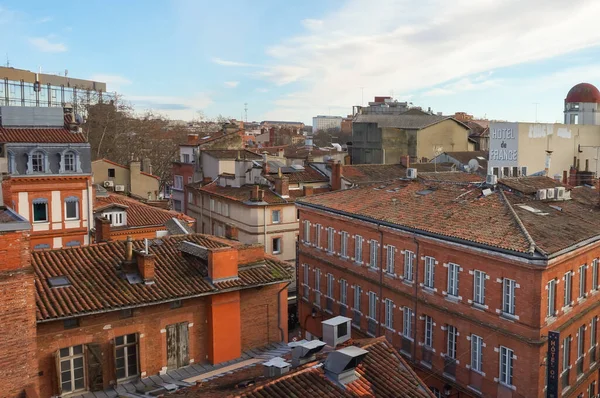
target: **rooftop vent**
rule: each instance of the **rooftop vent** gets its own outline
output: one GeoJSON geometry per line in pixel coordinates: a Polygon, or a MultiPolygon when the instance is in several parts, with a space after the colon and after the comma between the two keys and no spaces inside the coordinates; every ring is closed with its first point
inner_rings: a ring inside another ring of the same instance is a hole
{"type": "Polygon", "coordinates": [[[325,347],[326,343],[318,340],[311,340],[313,341],[302,342],[295,345],[292,350],[292,366],[296,367],[315,360],[315,355],[319,352],[325,347]]]}
{"type": "Polygon", "coordinates": [[[350,346],[330,353],[327,358],[324,366],[327,377],[343,386],[355,380],[359,377],[355,370],[369,352],[359,347],[350,346]]]}
{"type": "Polygon", "coordinates": [[[291,365],[282,358],[280,357],[275,357],[263,364],[264,368],[264,377],[275,377],[280,376],[290,371],[291,365]]]}
{"type": "Polygon", "coordinates": [[[208,250],[206,247],[187,241],[183,241],[180,245],[180,251],[200,258],[206,261],[208,260],[208,250]]]}
{"type": "Polygon", "coordinates": [[[322,322],[323,328],[323,339],[326,344],[334,348],[339,344],[343,343],[350,339],[351,319],[346,317],[340,316],[335,317],[322,322]]]}
{"type": "Polygon", "coordinates": [[[58,288],[71,286],[71,283],[67,276],[58,276],[54,277],[49,277],[47,281],[51,288],[58,288]]]}

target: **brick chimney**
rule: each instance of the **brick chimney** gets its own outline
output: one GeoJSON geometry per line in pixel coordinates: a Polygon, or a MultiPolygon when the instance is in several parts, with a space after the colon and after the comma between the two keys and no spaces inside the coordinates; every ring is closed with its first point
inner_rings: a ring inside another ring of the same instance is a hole
{"type": "Polygon", "coordinates": [[[259,189],[258,192],[258,201],[261,202],[264,200],[264,191],[263,189],[259,189]]]}
{"type": "Polygon", "coordinates": [[[409,168],[410,166],[410,156],[408,155],[406,155],[401,157],[401,165],[405,167],[405,168],[409,168]]]}
{"type": "Polygon", "coordinates": [[[238,228],[232,225],[228,224],[225,227],[225,236],[227,239],[238,240],[239,232],[238,228]]]}
{"type": "Polygon", "coordinates": [[[305,186],[303,187],[304,195],[302,196],[310,196],[314,194],[314,188],[311,186],[305,186]]]}
{"type": "Polygon", "coordinates": [[[155,255],[147,253],[143,250],[134,250],[134,255],[135,261],[137,265],[139,273],[145,283],[151,283],[154,281],[155,273],[155,255]]]}
{"type": "Polygon", "coordinates": [[[250,196],[250,201],[256,202],[260,200],[258,198],[259,196],[259,186],[257,185],[253,185],[251,189],[250,196]]]}
{"type": "Polygon", "coordinates": [[[107,242],[111,240],[111,223],[109,219],[105,217],[99,216],[95,218],[95,242],[98,243],[103,242],[107,242]]]}
{"type": "Polygon", "coordinates": [[[12,188],[11,177],[7,176],[0,176],[1,184],[1,195],[0,199],[1,203],[0,204],[7,207],[14,208],[14,204],[12,198],[12,188]]]}
{"type": "Polygon", "coordinates": [[[341,188],[342,168],[343,168],[342,164],[338,161],[334,161],[331,165],[331,184],[332,190],[340,190],[341,188]]]}
{"type": "Polygon", "coordinates": [[[208,248],[208,275],[212,282],[225,279],[238,278],[238,252],[236,248],[230,247],[222,247],[220,248],[208,248]]]}
{"type": "Polygon", "coordinates": [[[270,168],[267,160],[265,155],[263,162],[263,174],[266,175],[270,173],[270,168]]]}
{"type": "Polygon", "coordinates": [[[261,244],[253,244],[251,245],[245,245],[238,248],[238,262],[241,264],[247,264],[256,262],[264,260],[265,256],[264,246],[261,244]]]}
{"type": "Polygon", "coordinates": [[[280,195],[285,198],[289,197],[289,177],[281,175],[276,178],[275,183],[275,191],[280,195]]]}
{"type": "Polygon", "coordinates": [[[187,144],[191,144],[192,145],[197,143],[198,139],[198,134],[188,134],[187,137],[187,144]]]}

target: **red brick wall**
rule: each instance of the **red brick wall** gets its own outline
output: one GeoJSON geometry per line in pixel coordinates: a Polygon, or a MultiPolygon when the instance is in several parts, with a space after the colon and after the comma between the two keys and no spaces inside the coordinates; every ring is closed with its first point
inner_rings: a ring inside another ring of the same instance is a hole
{"type": "Polygon", "coordinates": [[[277,294],[286,284],[278,284],[259,289],[243,290],[241,293],[240,306],[242,317],[242,350],[258,347],[268,342],[274,342],[287,341],[287,289],[283,289],[286,293],[283,302],[278,308],[278,301],[280,298],[277,294]],[[283,337],[278,326],[280,320],[283,331],[283,337]],[[278,316],[278,310],[280,311],[280,319],[278,316]]]}
{"type": "Polygon", "coordinates": [[[34,282],[33,271],[29,263],[29,231],[25,232],[12,232],[0,234],[0,298],[0,323],[4,329],[0,337],[0,378],[2,382],[2,397],[15,397],[20,395],[26,387],[30,385],[37,391],[37,365],[35,357],[36,343],[34,282]]]}
{"type": "MultiPolygon", "coordinates": [[[[383,227],[379,230],[372,224],[301,208],[301,228],[298,279],[298,293],[303,296],[304,275],[303,264],[309,265],[309,297],[300,299],[299,314],[300,325],[313,335],[321,336],[321,320],[340,314],[340,279],[348,280],[347,301],[349,307],[348,316],[352,317],[354,294],[352,286],[358,284],[363,290],[361,305],[362,316],[359,331],[361,335],[367,331],[368,291],[374,291],[378,297],[376,334],[387,336],[397,348],[402,348],[403,313],[400,309],[405,306],[411,308],[415,315],[411,323],[416,340],[410,353],[417,367],[421,366],[422,347],[417,344],[424,340],[424,321],[419,318],[425,315],[431,316],[436,324],[433,331],[435,352],[432,359],[433,372],[441,376],[445,362],[441,354],[446,351],[446,333],[441,326],[454,325],[460,334],[457,344],[457,381],[465,391],[475,375],[469,370],[471,347],[467,337],[474,333],[484,339],[482,388],[483,396],[542,397],[545,367],[540,367],[546,352],[547,330],[560,330],[563,336],[573,335],[571,354],[573,368],[570,379],[573,390],[598,378],[596,368],[585,357],[584,376],[577,382],[575,369],[577,328],[587,321],[586,352],[589,348],[589,325],[591,317],[599,313],[597,296],[590,297],[573,308],[574,317],[564,316],[547,326],[546,317],[547,292],[544,288],[549,278],[556,276],[562,277],[567,268],[587,263],[600,254],[596,246],[582,253],[573,253],[572,258],[561,258],[548,268],[535,264],[517,262],[514,258],[422,237],[418,238],[418,248],[413,236],[383,227]],[[499,357],[497,350],[501,345],[512,349],[517,357],[514,363],[514,384],[518,388],[512,394],[493,379],[498,377],[499,357]],[[369,258],[369,238],[379,241],[378,266],[385,268],[386,256],[385,245],[394,245],[398,251],[395,257],[395,278],[366,266],[369,258]],[[497,311],[502,307],[502,278],[511,278],[519,284],[515,296],[517,319],[509,320],[500,317],[497,311]],[[485,285],[485,303],[488,309],[475,309],[469,301],[473,299],[473,275],[468,272],[478,269],[490,275],[485,285]],[[339,256],[341,230],[349,233],[347,252],[349,257],[354,257],[354,235],[359,234],[364,238],[362,266],[339,256]],[[460,302],[451,301],[442,295],[447,288],[448,269],[443,266],[450,262],[460,264],[459,289],[460,302]],[[423,282],[424,256],[435,257],[435,292],[427,292],[418,284],[423,282]],[[404,257],[400,250],[410,250],[418,254],[414,262],[414,276],[416,283],[407,283],[398,278],[404,270],[404,257]],[[325,312],[328,272],[335,277],[333,296],[335,300],[332,313],[325,312]],[[393,300],[393,332],[385,328],[385,312],[383,302],[385,298],[393,300]],[[321,310],[313,304],[316,268],[321,270],[321,310]],[[335,254],[326,253],[328,226],[335,228],[335,254]],[[311,221],[310,244],[305,244],[303,220],[311,221]],[[322,224],[320,248],[315,247],[315,223],[322,224]],[[317,316],[313,318],[311,311],[317,308],[317,316]]],[[[577,302],[578,288],[578,273],[573,278],[573,297],[577,302]]],[[[557,303],[562,303],[563,285],[559,284],[557,290],[557,303]]],[[[591,266],[588,272],[587,290],[591,290],[591,266]]]]}

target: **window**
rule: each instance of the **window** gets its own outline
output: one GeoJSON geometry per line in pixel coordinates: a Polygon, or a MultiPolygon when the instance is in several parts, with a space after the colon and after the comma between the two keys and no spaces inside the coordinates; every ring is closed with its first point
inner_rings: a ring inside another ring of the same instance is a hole
{"type": "Polygon", "coordinates": [[[33,222],[48,222],[48,204],[46,199],[40,199],[33,199],[33,222]]]}
{"type": "Polygon", "coordinates": [[[194,200],[193,199],[193,194],[192,192],[188,192],[188,202],[189,204],[193,204],[194,200]]]}
{"type": "Polygon", "coordinates": [[[182,307],[182,300],[178,299],[179,300],[175,300],[170,303],[170,309],[177,309],[182,307]]]}
{"type": "Polygon", "coordinates": [[[190,163],[190,155],[188,154],[184,154],[182,155],[183,157],[183,163],[190,163]]]}
{"type": "Polygon", "coordinates": [[[174,183],[173,187],[174,189],[183,190],[183,176],[177,175],[175,175],[174,178],[174,183]]]}
{"type": "Polygon", "coordinates": [[[275,254],[280,254],[281,252],[281,238],[273,238],[272,241],[272,253],[275,254]]]}
{"type": "Polygon", "coordinates": [[[333,286],[334,284],[334,278],[333,274],[329,273],[327,275],[327,294],[326,292],[327,297],[332,298],[333,298],[334,290],[333,286]]]}
{"type": "MultiPolygon", "coordinates": [[[[111,223],[111,226],[119,226],[126,225],[126,221],[125,212],[106,212],[108,213],[103,213],[103,216],[109,219],[111,223]]],[[[181,203],[178,201],[174,201],[174,205],[175,207],[176,202],[181,203]]]]}
{"type": "Polygon", "coordinates": [[[303,241],[306,243],[310,243],[310,221],[306,220],[302,222],[304,223],[304,228],[303,241]]]}
{"type": "Polygon", "coordinates": [[[584,355],[585,349],[585,325],[581,325],[578,330],[577,341],[577,356],[578,360],[582,359],[584,355]]]}
{"type": "Polygon", "coordinates": [[[369,305],[368,316],[372,319],[376,319],[377,315],[377,297],[375,293],[375,292],[370,291],[368,294],[369,298],[369,305]]]}
{"type": "Polygon", "coordinates": [[[448,324],[447,329],[447,345],[446,356],[453,359],[456,359],[457,339],[457,329],[453,326],[448,324]]]}
{"type": "Polygon", "coordinates": [[[347,305],[347,291],[348,283],[346,280],[342,279],[341,281],[340,279],[340,303],[346,305],[347,305]]]}
{"type": "Polygon", "coordinates": [[[272,223],[279,223],[281,222],[280,215],[280,210],[273,210],[272,213],[272,223]]]}
{"type": "Polygon", "coordinates": [[[572,272],[570,271],[564,275],[565,286],[564,284],[564,307],[567,307],[571,305],[572,297],[571,293],[572,289],[572,272]]]}
{"type": "Polygon", "coordinates": [[[592,290],[596,291],[599,289],[598,280],[598,259],[594,259],[592,262],[592,290]]]}
{"type": "Polygon", "coordinates": [[[70,196],[65,199],[65,218],[68,220],[75,220],[79,219],[79,199],[74,196],[70,196]]]}
{"type": "Polygon", "coordinates": [[[34,246],[34,250],[50,249],[50,245],[48,244],[37,244],[34,246]]]}
{"type": "Polygon", "coordinates": [[[597,396],[595,395],[596,389],[596,381],[592,381],[589,386],[588,393],[588,398],[594,398],[597,396]]]}
{"type": "Polygon", "coordinates": [[[332,227],[328,227],[327,230],[327,251],[331,253],[334,253],[334,243],[335,231],[332,227]]]}
{"type": "Polygon", "coordinates": [[[504,314],[508,314],[513,315],[515,314],[515,285],[516,285],[515,281],[504,277],[503,284],[503,306],[502,310],[504,314]]]}
{"type": "Polygon", "coordinates": [[[13,152],[9,151],[7,152],[8,158],[7,163],[8,169],[9,170],[7,170],[9,174],[15,174],[17,171],[15,161],[15,155],[13,152]]]}
{"type": "Polygon", "coordinates": [[[386,248],[386,272],[389,274],[394,274],[395,270],[395,247],[392,245],[388,245],[386,248]]]}
{"type": "Polygon", "coordinates": [[[425,287],[433,289],[434,287],[434,273],[435,259],[432,257],[426,257],[425,260],[424,286],[425,287]]]}
{"type": "Polygon", "coordinates": [[[404,307],[403,310],[403,336],[409,339],[412,339],[412,321],[413,313],[412,309],[408,307],[404,307]]]}
{"type": "Polygon", "coordinates": [[[432,348],[433,344],[433,320],[430,316],[426,315],[424,316],[425,332],[424,345],[427,347],[432,348]]]}
{"type": "Polygon", "coordinates": [[[222,212],[222,203],[219,201],[217,201],[216,204],[217,205],[216,212],[217,214],[221,214],[222,212]]]}
{"type": "Polygon", "coordinates": [[[121,381],[127,379],[137,376],[139,372],[138,355],[138,343],[137,334],[127,334],[129,335],[120,336],[115,338],[115,358],[116,362],[115,367],[117,380],[121,381]]]}
{"type": "Polygon", "coordinates": [[[314,304],[318,307],[320,308],[321,298],[320,284],[321,272],[319,268],[315,269],[315,299],[314,304]]]}
{"type": "Polygon", "coordinates": [[[68,151],[63,156],[63,168],[65,172],[75,172],[76,170],[76,157],[74,152],[68,151]]]}
{"type": "Polygon", "coordinates": [[[553,279],[548,282],[547,286],[548,294],[548,300],[547,307],[548,305],[547,317],[551,317],[555,316],[556,312],[556,281],[557,280],[553,279]]]}
{"type": "Polygon", "coordinates": [[[354,308],[355,310],[360,312],[361,308],[361,298],[362,290],[360,286],[356,285],[355,284],[354,293],[354,308]]]}
{"type": "Polygon", "coordinates": [[[579,298],[585,298],[586,296],[586,272],[587,266],[583,265],[579,267],[579,298]]]}
{"type": "Polygon", "coordinates": [[[108,171],[108,178],[115,178],[115,169],[113,168],[109,168],[108,171]]]}
{"type": "Polygon", "coordinates": [[[304,264],[304,271],[303,269],[304,277],[304,296],[307,300],[309,296],[309,268],[308,264],[304,264]]]}
{"type": "Polygon", "coordinates": [[[512,386],[513,376],[513,362],[514,354],[512,350],[502,346],[500,348],[500,382],[507,385],[512,386]]]}
{"type": "Polygon", "coordinates": [[[482,357],[483,339],[479,336],[472,334],[471,337],[471,369],[480,372],[482,371],[482,357]]]}
{"type": "Polygon", "coordinates": [[[31,171],[34,173],[42,173],[46,171],[45,156],[44,152],[38,151],[34,151],[31,155],[31,171]]]}
{"type": "Polygon", "coordinates": [[[173,200],[173,210],[178,211],[176,212],[181,212],[182,210],[182,202],[179,200],[173,200]]]}
{"type": "Polygon", "coordinates": [[[590,327],[590,348],[594,348],[596,346],[597,342],[597,329],[598,317],[596,316],[591,320],[590,327]]]}
{"type": "Polygon", "coordinates": [[[362,236],[356,234],[355,239],[355,261],[358,263],[362,263],[362,252],[363,240],[362,236]]]}
{"type": "Polygon", "coordinates": [[[80,324],[79,319],[80,318],[70,318],[64,320],[63,325],[64,329],[71,329],[79,327],[80,324]]]}
{"type": "Polygon", "coordinates": [[[321,247],[321,228],[322,228],[321,224],[316,224],[315,227],[315,246],[319,248],[321,247]]]}
{"type": "Polygon", "coordinates": [[[570,367],[570,354],[571,336],[567,336],[563,341],[562,363],[562,370],[563,372],[569,369],[570,367]]]}
{"type": "Polygon", "coordinates": [[[229,217],[229,204],[225,203],[223,203],[223,212],[222,214],[227,217],[229,217]]]}
{"type": "Polygon", "coordinates": [[[389,299],[385,299],[385,324],[386,328],[391,329],[393,329],[393,301],[389,299]]]}
{"type": "Polygon", "coordinates": [[[411,251],[406,250],[404,256],[404,269],[403,276],[405,281],[413,282],[413,265],[414,253],[411,251]]]}
{"type": "Polygon", "coordinates": [[[212,197],[209,202],[210,210],[212,212],[216,211],[215,210],[215,201],[212,197]]]}
{"type": "Polygon", "coordinates": [[[451,296],[458,297],[458,282],[459,264],[449,263],[448,266],[448,295],[451,296]]]}
{"type": "Polygon", "coordinates": [[[474,270],[474,292],[473,303],[481,305],[485,305],[485,284],[486,274],[483,272],[478,270],[474,270]]]}
{"type": "Polygon", "coordinates": [[[344,231],[342,231],[341,234],[341,238],[340,255],[345,258],[347,258],[347,249],[348,237],[348,233],[344,231]]]}
{"type": "Polygon", "coordinates": [[[61,393],[65,393],[79,391],[85,389],[85,379],[84,354],[83,345],[78,345],[60,349],[59,353],[61,393]]]}
{"type": "Polygon", "coordinates": [[[377,268],[377,250],[378,242],[375,240],[370,240],[370,258],[369,267],[373,268],[377,268]]]}

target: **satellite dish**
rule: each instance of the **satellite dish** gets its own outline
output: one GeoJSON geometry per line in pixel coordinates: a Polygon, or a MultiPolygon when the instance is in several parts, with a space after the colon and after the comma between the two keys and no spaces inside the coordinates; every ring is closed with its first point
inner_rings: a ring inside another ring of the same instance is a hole
{"type": "Polygon", "coordinates": [[[480,167],[479,163],[477,159],[471,159],[468,163],[468,171],[470,172],[474,172],[478,171],[479,167],[480,167]]]}

